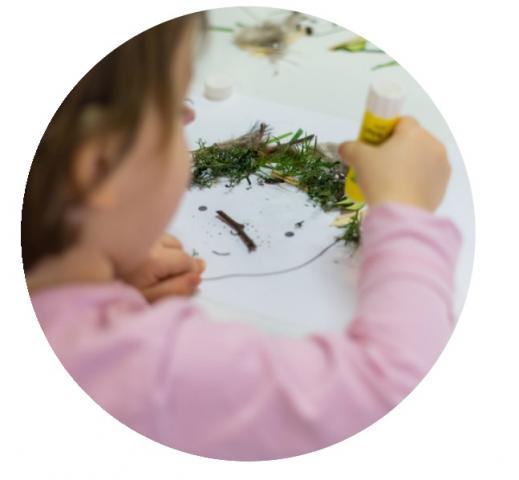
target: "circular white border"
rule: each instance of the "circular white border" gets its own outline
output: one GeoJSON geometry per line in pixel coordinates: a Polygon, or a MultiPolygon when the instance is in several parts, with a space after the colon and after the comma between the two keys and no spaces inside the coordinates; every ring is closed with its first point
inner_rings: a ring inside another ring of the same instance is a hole
{"type": "MultiPolygon", "coordinates": [[[[512,1],[500,0],[485,2],[374,0],[359,2],[264,0],[261,5],[299,10],[328,19],[370,39],[402,63],[433,100],[449,124],[465,160],[474,195],[477,235],[476,255],[471,287],[458,327],[438,362],[420,385],[398,408],[364,431],[342,443],[309,455],[275,462],[249,463],[225,462],[190,456],[154,443],[113,420],[72,382],[47,344],[30,305],[21,268],[19,220],[24,184],[36,146],[54,110],[78,79],[106,53],[135,34],[165,20],[195,10],[236,5],[230,1],[152,2],[111,2],[92,0],[88,2],[12,2],[1,14],[2,75],[0,104],[2,176],[1,217],[3,317],[0,321],[1,388],[0,429],[1,478],[99,479],[184,478],[238,479],[291,478],[402,478],[511,478],[519,474],[516,456],[519,396],[516,369],[519,359],[515,270],[518,266],[516,219],[518,159],[516,139],[518,77],[516,46],[519,40],[512,1]]],[[[240,5],[257,4],[243,0],[240,5]]]]}

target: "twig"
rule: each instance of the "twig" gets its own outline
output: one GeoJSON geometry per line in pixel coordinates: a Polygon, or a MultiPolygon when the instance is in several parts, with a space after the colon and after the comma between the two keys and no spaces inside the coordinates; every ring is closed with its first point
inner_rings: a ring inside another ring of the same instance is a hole
{"type": "Polygon", "coordinates": [[[217,218],[226,224],[234,230],[246,246],[250,252],[255,251],[257,247],[253,240],[244,232],[245,225],[241,224],[237,222],[221,210],[217,210],[217,218]]]}

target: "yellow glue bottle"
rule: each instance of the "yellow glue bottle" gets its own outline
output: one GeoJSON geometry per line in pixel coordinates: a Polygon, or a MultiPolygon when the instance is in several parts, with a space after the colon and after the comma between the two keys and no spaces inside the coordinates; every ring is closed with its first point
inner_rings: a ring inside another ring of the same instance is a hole
{"type": "MultiPolygon", "coordinates": [[[[367,99],[365,112],[358,138],[358,140],[371,144],[376,145],[380,144],[390,136],[400,116],[404,98],[404,94],[403,90],[399,84],[395,82],[386,80],[380,80],[372,83],[370,87],[367,99]]],[[[354,170],[350,168],[346,177],[345,184],[345,195],[356,202],[364,202],[364,197],[360,188],[357,182],[354,170]]]]}

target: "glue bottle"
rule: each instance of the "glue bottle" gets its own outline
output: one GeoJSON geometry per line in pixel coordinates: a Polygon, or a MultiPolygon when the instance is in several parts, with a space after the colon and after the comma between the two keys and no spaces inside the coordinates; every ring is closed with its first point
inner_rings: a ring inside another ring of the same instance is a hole
{"type": "MultiPolygon", "coordinates": [[[[404,94],[403,90],[399,84],[395,82],[386,80],[379,80],[371,83],[366,104],[366,108],[358,138],[360,141],[374,145],[380,144],[390,136],[399,119],[401,112],[404,98],[404,94]]],[[[356,180],[355,172],[351,167],[346,177],[345,184],[345,195],[356,202],[364,202],[364,197],[360,188],[356,180]]]]}

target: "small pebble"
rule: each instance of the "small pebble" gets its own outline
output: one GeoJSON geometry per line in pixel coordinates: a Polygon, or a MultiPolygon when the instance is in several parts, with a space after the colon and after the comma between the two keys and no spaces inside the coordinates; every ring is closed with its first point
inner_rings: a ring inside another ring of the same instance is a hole
{"type": "Polygon", "coordinates": [[[207,210],[207,206],[203,205],[202,205],[198,207],[198,210],[201,211],[205,211],[207,210]]]}
{"type": "Polygon", "coordinates": [[[290,231],[287,231],[285,234],[286,237],[292,237],[294,236],[294,232],[290,231]]]}

